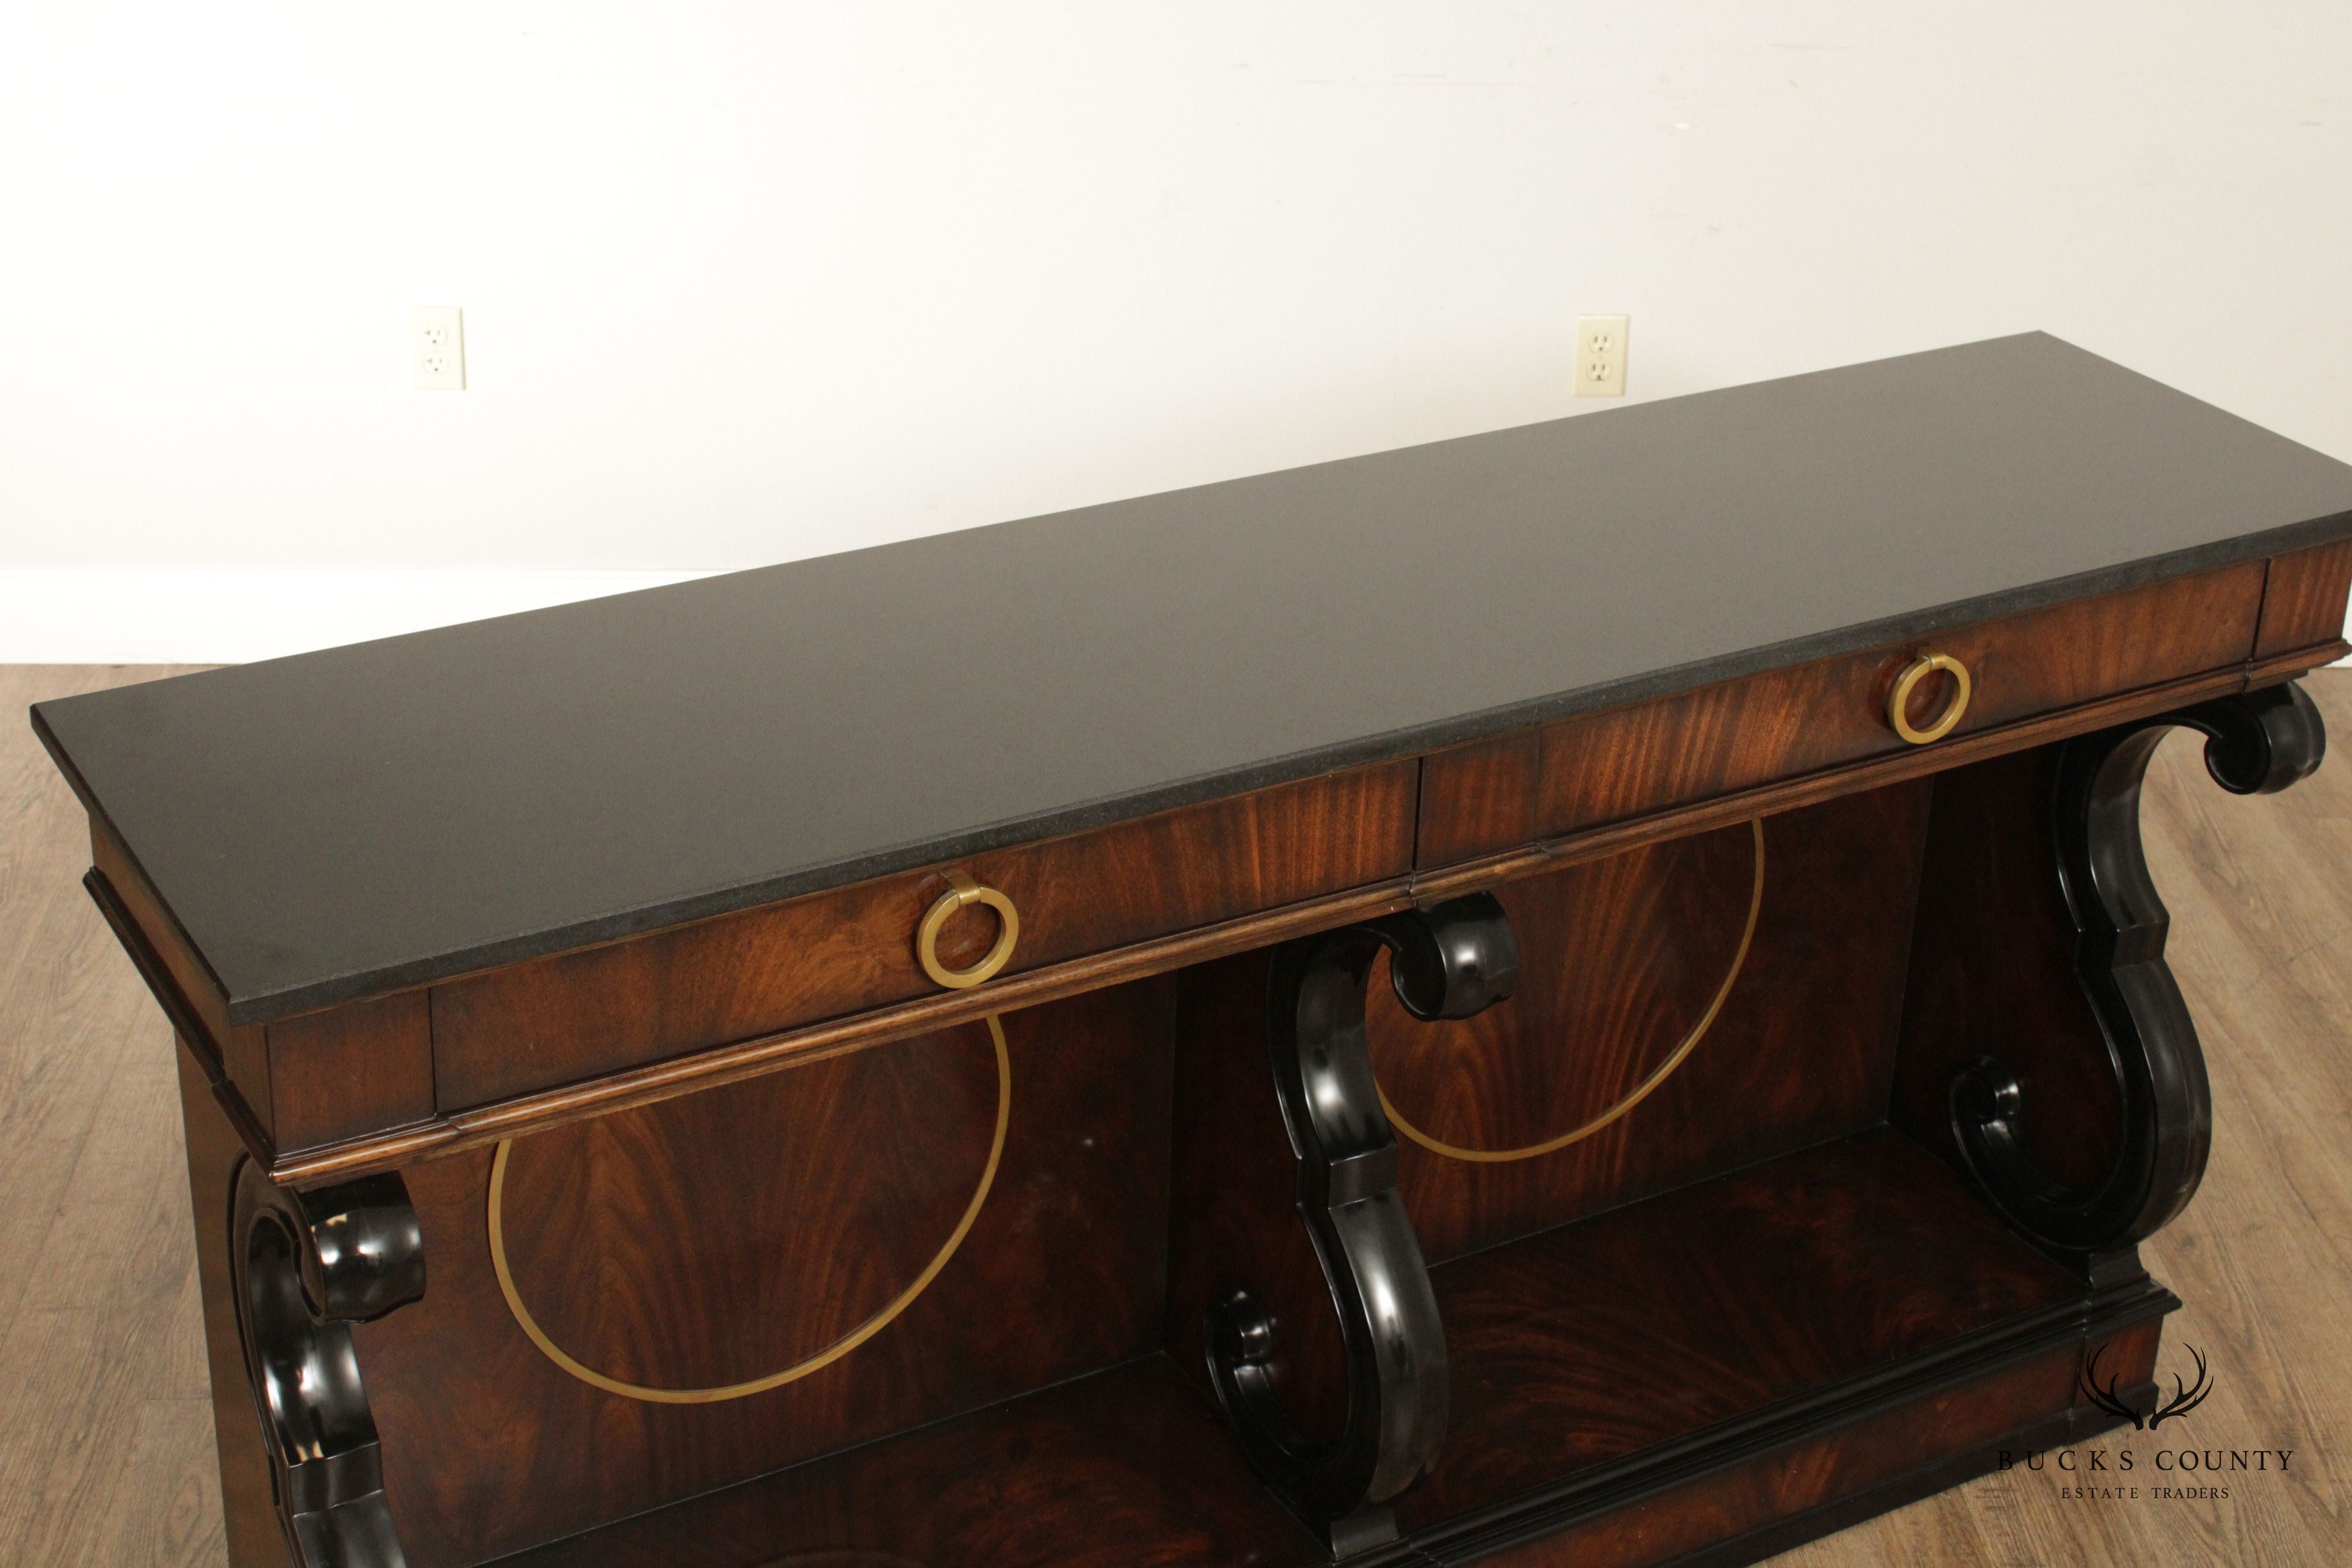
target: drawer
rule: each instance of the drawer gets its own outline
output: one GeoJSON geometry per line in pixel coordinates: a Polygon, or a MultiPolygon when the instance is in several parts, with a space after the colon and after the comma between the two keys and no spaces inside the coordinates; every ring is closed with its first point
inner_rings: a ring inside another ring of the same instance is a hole
{"type": "MultiPolygon", "coordinates": [[[[1406,760],[1340,773],[1055,839],[1000,850],[436,985],[430,997],[436,1101],[445,1112],[941,991],[917,958],[917,930],[958,874],[1008,899],[1018,915],[1018,939],[1002,973],[1012,973],[1402,875],[1411,868],[1418,762],[1406,760]]],[[[950,973],[982,963],[1003,929],[992,909],[976,904],[955,911],[937,931],[935,957],[950,973]]]]}
{"type": "Polygon", "coordinates": [[[2352,596],[2352,543],[2338,543],[2289,553],[2271,560],[2264,594],[2255,658],[2264,659],[2336,642],[2345,628],[2347,596],[2352,596]]]}
{"type": "MultiPolygon", "coordinates": [[[[1840,656],[1524,731],[1433,755],[1424,761],[1418,865],[1436,867],[1909,748],[1888,718],[1889,696],[1908,666],[1927,652],[1948,654],[1969,672],[1969,696],[1953,737],[2248,660],[2263,602],[2264,563],[2256,561],[1969,626],[1859,654],[1840,656]]],[[[1908,711],[1916,724],[1928,721],[1949,694],[1951,677],[1937,672],[1913,688],[1908,711]]]]}

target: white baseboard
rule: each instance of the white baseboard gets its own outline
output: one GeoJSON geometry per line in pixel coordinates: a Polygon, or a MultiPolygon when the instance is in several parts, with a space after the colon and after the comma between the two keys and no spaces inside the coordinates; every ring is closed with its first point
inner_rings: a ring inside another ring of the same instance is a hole
{"type": "Polygon", "coordinates": [[[241,663],[708,576],[698,571],[377,570],[132,570],[0,568],[0,663],[241,663]]]}

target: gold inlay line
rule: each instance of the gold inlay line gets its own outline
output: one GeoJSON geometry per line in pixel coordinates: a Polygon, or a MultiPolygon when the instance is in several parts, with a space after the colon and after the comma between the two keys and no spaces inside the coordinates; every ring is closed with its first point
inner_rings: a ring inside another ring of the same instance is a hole
{"type": "Polygon", "coordinates": [[[1601,1113],[1570,1131],[1540,1143],[1509,1150],[1483,1150],[1448,1143],[1420,1130],[1398,1111],[1382,1089],[1380,1093],[1381,1106],[1392,1126],[1412,1142],[1446,1158],[1473,1163],[1497,1163],[1528,1159],[1553,1152],[1589,1137],[1626,1115],[1660,1086],[1682,1065],[1717,1019],[1744,966],[1758,926],[1765,886],[1765,846],[1761,818],[1751,821],[1754,868],[1750,900],[1743,933],[1728,970],[1706,1009],[1674,1051],[1631,1092],[1601,1113]]]}
{"type": "Polygon", "coordinates": [[[856,1328],[811,1357],[764,1377],[722,1386],[686,1389],[656,1387],[629,1383],[603,1374],[575,1359],[551,1340],[525,1306],[515,1283],[505,1249],[502,1207],[503,1187],[512,1140],[499,1142],[493,1161],[488,1197],[488,1245],[499,1289],[518,1325],[550,1361],[574,1378],[612,1394],[649,1403],[678,1405],[718,1403],[761,1393],[801,1379],[847,1355],[885,1329],[925,1291],[953,1257],[974,1225],[996,1177],[1006,1140],[1011,1109],[1011,1076],[1006,1039],[998,1016],[984,1017],[992,1040],[998,1079],[998,1103],[992,1142],[976,1188],[951,1234],[919,1276],[888,1304],[856,1328]]]}

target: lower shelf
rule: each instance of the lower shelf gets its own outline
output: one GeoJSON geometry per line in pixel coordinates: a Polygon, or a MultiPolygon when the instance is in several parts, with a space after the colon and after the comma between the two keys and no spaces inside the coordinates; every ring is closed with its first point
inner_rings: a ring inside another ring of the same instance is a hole
{"type": "Polygon", "coordinates": [[[2070,1415],[2081,1345],[2165,1313],[2178,1301],[2147,1279],[2098,1297],[1993,1218],[1949,1170],[1902,1135],[1880,1130],[1811,1149],[1443,1266],[1432,1274],[1447,1335],[1453,1389],[1448,1441],[1438,1468],[1396,1500],[1398,1520],[1421,1552],[1451,1562],[1564,1529],[1587,1535],[1576,1561],[1655,1562],[1934,1466],[2070,1415]],[[1641,1538],[1623,1556],[1601,1539],[1631,1531],[1641,1538]]]}
{"type": "Polygon", "coordinates": [[[1303,1530],[1259,1490],[1208,1405],[1158,1356],[971,1415],[934,1425],[504,1560],[509,1568],[926,1568],[1066,1564],[1078,1568],[1199,1568],[1245,1563],[1290,1568],[1312,1560],[1312,1542],[1303,1530]]]}
{"type": "MultiPolygon", "coordinates": [[[[1433,1273],[1453,1367],[1453,1422],[1444,1460],[1396,1503],[1407,1540],[1368,1561],[1429,1563],[1504,1553],[1502,1563],[1656,1562],[1753,1539],[1759,1552],[1792,1542],[1769,1531],[1815,1518],[1814,1534],[1861,1515],[1840,1503],[1960,1479],[1969,1456],[2015,1434],[2071,1430],[2075,1362],[2083,1341],[2161,1314],[2172,1299],[2147,1282],[2102,1300],[2000,1227],[1941,1165],[1898,1136],[1877,1131],[1789,1156],[1444,1266],[1433,1273]]],[[[509,1560],[535,1568],[1291,1568],[1322,1560],[1310,1537],[1252,1480],[1203,1395],[1166,1358],[1154,1358],[677,1505],[509,1560]]]]}

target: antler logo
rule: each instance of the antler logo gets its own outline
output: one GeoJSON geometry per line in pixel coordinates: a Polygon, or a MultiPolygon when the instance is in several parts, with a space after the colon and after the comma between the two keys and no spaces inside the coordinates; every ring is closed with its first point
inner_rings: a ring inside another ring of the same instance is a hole
{"type": "Polygon", "coordinates": [[[2103,1384],[2097,1381],[2097,1367],[2106,1347],[2103,1345],[2084,1368],[2080,1378],[2083,1394],[2104,1411],[2130,1420],[2136,1430],[2154,1430],[2165,1420],[2183,1415],[2203,1402],[2212,1389],[2207,1361],[2196,1347],[2187,1347],[2197,1367],[2196,1380],[2185,1386],[2176,1373],[2173,1394],[2145,1414],[2129,1404],[2118,1393],[2113,1374],[2103,1384]]]}

